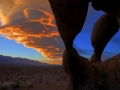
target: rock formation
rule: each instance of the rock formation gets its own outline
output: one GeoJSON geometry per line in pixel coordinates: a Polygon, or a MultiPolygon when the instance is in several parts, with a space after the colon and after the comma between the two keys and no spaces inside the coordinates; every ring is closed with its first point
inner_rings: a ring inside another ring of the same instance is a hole
{"type": "Polygon", "coordinates": [[[90,0],[92,1],[92,5],[94,9],[99,11],[100,10],[105,11],[103,12],[111,13],[112,14],[117,12],[120,7],[120,1],[118,0],[110,0],[112,1],[104,0],[90,0]]]}
{"type": "Polygon", "coordinates": [[[63,54],[63,58],[62,63],[63,61],[63,67],[65,71],[69,77],[69,82],[67,87],[66,90],[120,90],[120,84],[119,80],[120,80],[119,74],[120,67],[117,62],[119,61],[110,60],[104,61],[106,62],[101,62],[101,55],[105,47],[109,41],[114,35],[118,30],[119,24],[117,20],[119,18],[117,14],[118,12],[119,5],[117,1],[110,2],[111,3],[108,2],[103,0],[97,0],[99,1],[93,0],[49,0],[50,4],[51,7],[56,20],[56,22],[60,35],[63,41],[65,46],[65,50],[63,54]],[[92,44],[94,48],[94,53],[91,59],[91,63],[87,58],[81,57],[83,56],[78,55],[77,51],[73,47],[73,41],[77,35],[81,31],[85,21],[88,9],[88,6],[89,2],[92,2],[92,6],[97,10],[102,10],[106,12],[103,16],[100,17],[100,18],[95,24],[93,28],[92,36],[91,41],[92,39],[92,44]],[[107,4],[109,7],[107,7],[106,7],[105,3],[108,3],[110,4],[107,4]],[[110,7],[110,6],[113,2],[113,4],[114,7],[110,7]],[[116,68],[118,68],[117,71],[118,73],[116,73],[116,68]],[[99,35],[98,39],[95,38],[99,35]],[[115,6],[116,2],[117,2],[117,5],[115,6]],[[100,3],[100,5],[97,4],[100,3]],[[111,65],[112,62],[112,67],[111,65]]]}
{"type": "Polygon", "coordinates": [[[74,0],[76,1],[72,0],[49,0],[51,7],[55,17],[57,26],[61,37],[65,45],[66,49],[69,48],[71,48],[73,43],[73,41],[77,35],[79,33],[80,33],[81,30],[85,21],[86,15],[87,15],[88,7],[88,3],[90,3],[86,0],[87,1],[83,0],[74,0]]]}
{"type": "Polygon", "coordinates": [[[106,13],[102,15],[96,22],[93,27],[91,38],[91,42],[93,47],[94,47],[94,53],[91,58],[91,62],[100,61],[101,61],[101,55],[105,47],[112,37],[118,32],[119,28],[119,22],[117,20],[116,16],[111,14],[106,13]]]}

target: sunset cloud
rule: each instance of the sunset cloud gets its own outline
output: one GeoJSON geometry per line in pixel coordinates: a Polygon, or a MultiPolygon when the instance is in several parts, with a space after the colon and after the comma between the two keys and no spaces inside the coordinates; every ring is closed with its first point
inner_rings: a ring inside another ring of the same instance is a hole
{"type": "Polygon", "coordinates": [[[60,37],[55,23],[55,19],[53,15],[49,5],[48,0],[29,0],[29,2],[28,4],[28,0],[0,0],[0,20],[2,24],[2,25],[0,28],[0,35],[4,36],[6,38],[11,40],[15,40],[17,43],[21,43],[22,44],[26,47],[34,49],[41,53],[43,56],[51,60],[54,59],[61,59],[64,48],[63,42],[62,41],[60,37]]]}
{"type": "Polygon", "coordinates": [[[62,60],[45,60],[41,62],[46,63],[58,65],[62,65],[62,60]]]}

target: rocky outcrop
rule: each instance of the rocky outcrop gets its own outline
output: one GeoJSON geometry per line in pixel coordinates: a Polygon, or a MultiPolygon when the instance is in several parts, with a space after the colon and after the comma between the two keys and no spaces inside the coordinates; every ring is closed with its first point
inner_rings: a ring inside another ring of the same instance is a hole
{"type": "Polygon", "coordinates": [[[74,50],[70,50],[72,51],[67,53],[65,50],[63,57],[63,61],[70,60],[70,64],[68,63],[67,63],[69,67],[70,68],[65,68],[66,73],[69,75],[69,82],[66,90],[120,90],[120,55],[118,55],[103,62],[100,62],[90,63],[88,59],[85,58],[78,55],[75,49],[72,49],[74,50]],[[75,62],[76,58],[78,61],[79,62],[75,62]]]}
{"type": "Polygon", "coordinates": [[[109,2],[102,0],[55,0],[49,0],[50,4],[51,7],[56,20],[56,22],[60,35],[63,41],[65,46],[65,50],[63,54],[63,67],[65,71],[69,77],[69,82],[67,87],[66,90],[120,90],[120,76],[119,74],[120,70],[119,61],[117,60],[108,60],[104,62],[101,62],[100,58],[103,50],[109,41],[114,35],[118,30],[119,25],[117,19],[119,18],[118,15],[117,9],[119,8],[118,2],[116,6],[115,7],[109,7],[111,6],[113,2],[113,6],[117,2],[115,1],[109,3],[109,2]],[[92,6],[97,10],[102,10],[110,14],[104,14],[95,24],[93,28],[92,39],[92,44],[95,50],[90,62],[88,59],[83,57],[79,55],[73,46],[73,41],[77,35],[81,30],[85,21],[87,13],[88,7],[89,2],[92,2],[92,6]],[[105,4],[109,5],[108,6],[107,8],[105,4]],[[99,3],[100,5],[97,4],[99,3]]]}
{"type": "Polygon", "coordinates": [[[118,56],[115,56],[103,62],[94,63],[93,62],[91,66],[93,66],[90,68],[93,68],[93,77],[92,75],[91,79],[87,80],[81,85],[80,84],[80,88],[77,90],[120,90],[120,55],[116,55],[118,56]]]}
{"type": "Polygon", "coordinates": [[[93,63],[89,62],[89,60],[79,55],[78,55],[77,51],[73,48],[72,49],[68,51],[69,50],[65,50],[63,54],[63,66],[65,70],[66,74],[67,73],[69,77],[69,82],[66,90],[120,90],[120,55],[115,56],[103,62],[97,62],[93,63]]]}

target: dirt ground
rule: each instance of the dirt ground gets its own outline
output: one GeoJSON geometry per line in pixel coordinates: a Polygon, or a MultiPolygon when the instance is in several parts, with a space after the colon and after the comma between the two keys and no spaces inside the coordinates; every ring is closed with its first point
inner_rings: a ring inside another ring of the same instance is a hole
{"type": "Polygon", "coordinates": [[[65,89],[67,85],[68,80],[68,76],[65,73],[62,67],[30,67],[26,66],[28,67],[18,66],[0,66],[0,90],[65,90],[65,89]]]}

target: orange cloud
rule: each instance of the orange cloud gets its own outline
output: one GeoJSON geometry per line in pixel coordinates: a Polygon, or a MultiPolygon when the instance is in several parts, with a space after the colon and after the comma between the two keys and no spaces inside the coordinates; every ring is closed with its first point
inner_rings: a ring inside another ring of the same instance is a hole
{"type": "Polygon", "coordinates": [[[43,60],[44,63],[54,64],[58,65],[62,65],[62,60],[43,60]]]}
{"type": "Polygon", "coordinates": [[[45,26],[44,26],[38,22],[29,22],[25,23],[20,25],[22,26],[15,25],[17,26],[14,26],[2,27],[0,31],[0,34],[5,35],[3,36],[11,40],[15,40],[16,42],[21,43],[25,46],[29,48],[32,48],[43,54],[46,58],[54,59],[58,59],[61,58],[63,50],[64,50],[64,46],[60,43],[61,41],[62,41],[59,35],[57,29],[56,31],[51,29],[46,29],[45,26]],[[59,41],[60,41],[59,43],[58,41],[59,41]]]}
{"type": "Polygon", "coordinates": [[[30,21],[39,22],[43,24],[48,25],[55,27],[57,26],[53,23],[54,19],[54,16],[48,12],[43,10],[31,8],[26,8],[26,10],[25,8],[23,12],[25,16],[27,19],[30,19],[30,21]],[[34,12],[34,13],[33,14],[33,12],[34,12]]]}
{"type": "MultiPolygon", "coordinates": [[[[35,49],[36,50],[42,54],[45,57],[49,59],[50,59],[49,63],[62,63],[61,62],[60,58],[61,59],[64,48],[63,42],[62,41],[60,37],[56,26],[54,17],[51,11],[45,11],[50,9],[42,9],[45,7],[38,7],[36,8],[32,0],[29,1],[33,3],[30,3],[29,5],[25,5],[25,1],[21,0],[22,1],[18,0],[14,4],[14,9],[7,13],[11,13],[9,15],[5,15],[1,14],[0,17],[1,19],[1,17],[5,20],[1,20],[2,24],[2,25],[0,28],[0,35],[4,36],[6,38],[11,40],[15,40],[17,43],[21,43],[22,44],[26,47],[35,49]],[[17,2],[20,2],[20,4],[18,3],[17,2]],[[28,7],[26,8],[25,6],[26,6],[28,7]],[[57,61],[53,61],[56,60],[57,60],[57,61]],[[59,62],[58,61],[59,60],[60,60],[59,62]]],[[[0,9],[3,13],[3,9],[1,7],[0,9]]],[[[42,0],[35,0],[36,2],[42,0]]]]}

